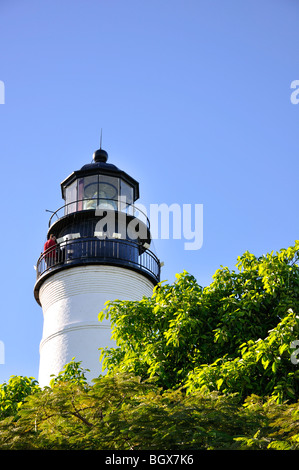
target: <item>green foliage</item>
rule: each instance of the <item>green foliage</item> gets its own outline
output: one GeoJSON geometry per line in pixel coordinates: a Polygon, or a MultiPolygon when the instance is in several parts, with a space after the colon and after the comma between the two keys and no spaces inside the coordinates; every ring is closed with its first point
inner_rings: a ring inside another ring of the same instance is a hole
{"type": "Polygon", "coordinates": [[[161,283],[155,289],[151,298],[144,298],[139,302],[117,301],[108,303],[99,316],[100,320],[106,317],[111,319],[114,335],[118,348],[102,350],[103,363],[110,375],[120,372],[132,373],[143,378],[157,377],[159,385],[166,389],[186,385],[188,390],[205,385],[214,390],[238,392],[243,396],[247,393],[275,394],[280,401],[286,397],[297,399],[297,382],[298,374],[290,360],[290,340],[298,339],[298,326],[295,312],[299,312],[299,269],[297,264],[299,244],[297,240],[295,246],[262,256],[258,258],[248,252],[238,258],[236,271],[223,267],[215,272],[211,285],[204,288],[199,286],[193,276],[185,272],[178,275],[175,283],[171,285],[161,283]],[[288,331],[288,322],[292,323],[293,332],[288,331]]]}
{"type": "Polygon", "coordinates": [[[172,285],[165,285],[161,284],[155,288],[152,298],[143,298],[140,302],[118,301],[108,304],[107,311],[100,314],[100,320],[106,315],[111,317],[113,328],[113,335],[120,349],[104,350],[102,353],[104,357],[103,366],[108,367],[111,373],[120,372],[132,372],[143,377],[158,376],[163,385],[168,388],[179,382],[181,377],[185,375],[190,366],[186,361],[186,357],[195,359],[200,355],[195,343],[192,338],[204,329],[204,317],[198,314],[198,299],[201,295],[202,290],[192,275],[185,274],[177,276],[177,282],[172,285]]]}
{"type": "Polygon", "coordinates": [[[285,404],[277,404],[277,401],[273,399],[263,400],[259,396],[252,395],[246,399],[243,407],[246,408],[249,414],[256,413],[263,418],[261,427],[250,436],[246,435],[235,437],[234,439],[239,445],[239,449],[254,450],[258,449],[277,450],[299,450],[299,423],[298,419],[299,411],[299,402],[289,405],[285,404]]]}
{"type": "Polygon", "coordinates": [[[102,350],[103,363],[108,370],[107,376],[94,379],[93,385],[88,384],[80,363],[72,360],[57,377],[53,378],[49,387],[41,389],[33,378],[12,377],[8,384],[0,385],[0,449],[97,449],[118,450],[247,449],[254,450],[267,449],[286,450],[299,449],[299,366],[291,361],[294,351],[294,342],[299,341],[299,276],[298,259],[299,241],[292,247],[257,258],[248,252],[237,259],[236,271],[223,267],[216,271],[210,286],[200,287],[193,276],[185,272],[177,275],[174,284],[161,283],[155,289],[152,298],[144,298],[139,302],[117,301],[109,303],[98,318],[110,317],[117,348],[102,350]]]}
{"type": "Polygon", "coordinates": [[[114,449],[134,450],[141,449],[197,449],[237,447],[233,436],[241,432],[252,434],[263,422],[264,418],[256,413],[252,414],[238,404],[234,396],[224,397],[215,393],[205,396],[199,393],[186,397],[180,390],[163,392],[152,382],[142,382],[137,377],[116,376],[104,377],[95,381],[95,385],[87,389],[72,382],[62,382],[29,397],[19,413],[19,419],[9,427],[0,425],[0,435],[2,448],[17,449],[114,449]]]}
{"type": "Polygon", "coordinates": [[[10,416],[14,417],[22,405],[27,396],[37,392],[39,389],[38,382],[32,377],[13,376],[9,379],[8,383],[4,383],[0,385],[0,419],[2,419],[10,416]]]}
{"type": "Polygon", "coordinates": [[[291,342],[299,337],[299,318],[290,310],[276,328],[272,329],[264,340],[259,339],[255,341],[250,340],[239,347],[239,357],[232,359],[226,356],[218,359],[213,364],[197,366],[190,374],[186,382],[188,394],[196,389],[218,390],[224,393],[238,393],[242,399],[253,393],[262,396],[271,395],[280,403],[287,399],[296,399],[299,395],[299,371],[297,366],[293,364],[290,359],[292,353],[291,342]]]}
{"type": "Polygon", "coordinates": [[[243,405],[237,394],[223,394],[216,392],[197,391],[187,396],[182,390],[163,390],[153,381],[141,381],[137,376],[116,375],[97,378],[93,386],[78,384],[73,381],[62,381],[28,396],[18,411],[17,419],[8,418],[0,420],[0,449],[14,449],[117,450],[170,450],[197,449],[201,450],[220,449],[299,449],[299,403],[278,405],[273,399],[263,399],[254,395],[247,398],[243,405]]]}
{"type": "Polygon", "coordinates": [[[58,384],[66,382],[70,382],[78,385],[87,386],[87,380],[85,374],[90,369],[82,369],[81,365],[81,361],[77,362],[72,358],[71,362],[65,365],[63,369],[57,376],[53,376],[53,378],[50,382],[50,386],[53,387],[58,384]]]}

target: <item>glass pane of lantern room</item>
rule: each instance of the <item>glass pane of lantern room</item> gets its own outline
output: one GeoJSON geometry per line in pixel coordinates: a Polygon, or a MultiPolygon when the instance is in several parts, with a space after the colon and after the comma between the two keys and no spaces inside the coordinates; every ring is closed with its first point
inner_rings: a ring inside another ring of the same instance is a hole
{"type": "Polygon", "coordinates": [[[99,178],[99,207],[106,209],[117,210],[118,208],[119,183],[119,178],[104,175],[100,175],[99,178]]]}
{"type": "Polygon", "coordinates": [[[121,191],[121,206],[120,210],[125,212],[130,213],[130,207],[133,203],[133,188],[121,179],[120,183],[121,191]]]}
{"type": "Polygon", "coordinates": [[[77,180],[76,180],[66,188],[65,193],[65,204],[66,202],[65,210],[65,214],[67,214],[72,213],[76,211],[77,191],[77,180]]]}
{"type": "Polygon", "coordinates": [[[84,184],[83,195],[82,199],[84,199],[83,204],[83,210],[94,209],[96,209],[97,205],[98,193],[98,175],[94,175],[90,176],[84,177],[84,184]]]}

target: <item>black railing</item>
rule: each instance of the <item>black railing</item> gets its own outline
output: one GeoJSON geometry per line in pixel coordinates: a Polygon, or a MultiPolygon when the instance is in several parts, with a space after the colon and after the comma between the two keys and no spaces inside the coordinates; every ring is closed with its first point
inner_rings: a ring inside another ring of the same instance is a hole
{"type": "Polygon", "coordinates": [[[52,214],[49,220],[49,227],[52,225],[54,216],[58,219],[64,216],[77,212],[88,210],[98,210],[104,211],[108,210],[117,211],[121,212],[138,219],[146,225],[149,230],[150,228],[150,222],[147,216],[143,211],[133,204],[129,204],[124,201],[120,199],[103,199],[102,202],[97,198],[92,198],[88,199],[83,199],[74,201],[69,203],[62,206],[54,212],[52,214]]]}
{"type": "Polygon", "coordinates": [[[151,278],[157,283],[160,281],[160,263],[156,255],[149,250],[144,250],[141,244],[127,240],[117,239],[79,238],[81,239],[69,240],[65,241],[55,247],[51,247],[42,254],[38,260],[36,268],[38,280],[43,274],[51,272],[53,269],[69,267],[73,265],[84,264],[113,264],[130,268],[143,273],[151,278]]]}

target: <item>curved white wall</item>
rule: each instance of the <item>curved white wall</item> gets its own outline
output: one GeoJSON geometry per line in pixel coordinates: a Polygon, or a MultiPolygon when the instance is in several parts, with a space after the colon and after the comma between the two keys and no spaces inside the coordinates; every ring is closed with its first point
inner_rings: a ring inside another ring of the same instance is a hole
{"type": "Polygon", "coordinates": [[[98,347],[115,346],[115,342],[111,338],[110,322],[106,320],[99,322],[98,315],[107,300],[139,300],[144,296],[152,296],[153,284],[145,277],[134,271],[118,267],[97,265],[92,266],[88,265],[75,267],[57,272],[45,280],[40,289],[39,296],[43,311],[44,318],[43,335],[40,346],[40,356],[39,383],[42,387],[49,384],[52,374],[57,375],[74,356],[76,361],[82,361],[82,367],[91,370],[87,375],[89,381],[103,372],[99,359],[100,353],[98,347]]]}

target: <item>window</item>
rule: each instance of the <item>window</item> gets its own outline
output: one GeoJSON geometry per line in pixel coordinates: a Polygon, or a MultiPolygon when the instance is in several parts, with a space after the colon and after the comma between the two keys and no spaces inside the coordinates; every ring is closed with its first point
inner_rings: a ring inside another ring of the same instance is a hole
{"type": "Polygon", "coordinates": [[[94,175],[92,176],[88,176],[84,178],[84,184],[83,195],[82,199],[84,199],[83,204],[83,210],[94,209],[96,209],[97,205],[98,193],[98,175],[94,175]]]}
{"type": "Polygon", "coordinates": [[[103,175],[99,175],[99,196],[98,203],[99,207],[114,210],[118,210],[119,183],[119,178],[107,176],[103,175]]]}
{"type": "Polygon", "coordinates": [[[121,181],[121,195],[120,210],[129,214],[134,215],[130,212],[132,212],[132,207],[130,207],[133,203],[133,188],[126,183],[122,180],[121,181]]]}
{"type": "Polygon", "coordinates": [[[70,186],[66,188],[66,195],[65,200],[66,204],[65,213],[66,214],[72,213],[76,211],[77,191],[77,180],[70,185],[70,186]]]}

